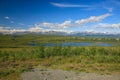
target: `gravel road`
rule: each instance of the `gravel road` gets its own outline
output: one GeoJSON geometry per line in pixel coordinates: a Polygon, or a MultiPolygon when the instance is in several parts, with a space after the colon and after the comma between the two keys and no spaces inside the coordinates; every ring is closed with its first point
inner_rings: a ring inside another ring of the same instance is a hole
{"type": "Polygon", "coordinates": [[[81,72],[83,73],[78,73],[71,71],[56,70],[54,69],[39,69],[37,68],[32,71],[30,72],[25,72],[21,75],[22,79],[23,80],[120,80],[120,74],[105,75],[103,75],[92,73],[87,73],[81,72]]]}

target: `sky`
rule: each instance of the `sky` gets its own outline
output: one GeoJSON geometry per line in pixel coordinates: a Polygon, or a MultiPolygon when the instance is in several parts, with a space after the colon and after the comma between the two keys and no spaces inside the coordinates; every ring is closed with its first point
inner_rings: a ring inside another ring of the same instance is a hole
{"type": "Polygon", "coordinates": [[[0,0],[0,32],[15,32],[30,31],[34,32],[41,31],[51,31],[49,30],[62,31],[70,32],[74,31],[85,32],[104,33],[111,33],[113,34],[120,33],[120,0],[0,0]]]}

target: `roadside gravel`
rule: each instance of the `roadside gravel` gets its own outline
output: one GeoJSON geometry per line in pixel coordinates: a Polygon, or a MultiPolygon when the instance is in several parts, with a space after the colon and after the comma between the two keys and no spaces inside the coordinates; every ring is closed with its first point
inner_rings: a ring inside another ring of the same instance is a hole
{"type": "Polygon", "coordinates": [[[24,72],[21,76],[22,80],[120,80],[120,74],[105,75],[103,75],[92,73],[83,73],[85,72],[78,73],[71,71],[67,71],[52,69],[41,69],[35,68],[37,69],[34,69],[30,72],[24,72]]]}

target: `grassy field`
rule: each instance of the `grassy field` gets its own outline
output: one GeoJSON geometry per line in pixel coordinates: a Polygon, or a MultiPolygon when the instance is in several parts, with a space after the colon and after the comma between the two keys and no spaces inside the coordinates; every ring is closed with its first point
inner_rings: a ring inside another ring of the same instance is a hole
{"type": "Polygon", "coordinates": [[[62,36],[52,36],[28,35],[13,35],[15,36],[7,35],[1,35],[0,38],[0,79],[5,80],[20,80],[20,74],[25,71],[29,71],[34,68],[36,67],[45,68],[62,69],[65,70],[74,70],[80,72],[84,71],[85,72],[94,72],[104,74],[120,73],[120,46],[110,46],[106,47],[102,46],[93,46],[75,47],[68,46],[64,47],[58,46],[52,46],[50,47],[42,45],[40,46],[30,46],[27,44],[35,43],[39,44],[52,43],[71,42],[82,42],[84,41],[89,42],[93,41],[98,42],[105,42],[109,43],[120,44],[120,40],[112,38],[90,38],[86,37],[62,36]]]}

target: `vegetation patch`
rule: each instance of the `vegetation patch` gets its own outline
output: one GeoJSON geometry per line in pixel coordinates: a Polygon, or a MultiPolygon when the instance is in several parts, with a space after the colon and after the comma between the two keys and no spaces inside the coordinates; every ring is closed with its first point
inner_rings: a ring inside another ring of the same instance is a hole
{"type": "MultiPolygon", "coordinates": [[[[68,46],[64,47],[60,46],[46,46],[42,45],[38,46],[26,46],[29,42],[34,41],[37,43],[45,43],[54,41],[56,42],[60,42],[63,40],[69,41],[74,41],[74,37],[69,37],[59,36],[61,37],[54,36],[47,38],[48,36],[45,37],[41,36],[33,36],[35,35],[29,36],[18,36],[20,37],[12,36],[8,36],[4,35],[6,36],[0,36],[0,47],[1,45],[0,52],[0,79],[5,80],[20,80],[20,77],[19,77],[22,72],[29,71],[38,66],[38,64],[40,68],[49,68],[58,69],[69,70],[73,70],[81,72],[95,72],[103,74],[107,74],[118,73],[120,72],[120,46],[110,46],[106,47],[100,46],[92,46],[86,47],[88,46],[80,47],[68,46]]],[[[107,40],[112,43],[112,40],[114,41],[114,39],[113,39],[109,40],[111,41],[107,40]]],[[[79,40],[77,39],[75,37],[75,40],[79,40]]],[[[88,37],[88,39],[86,41],[90,39],[88,37]]],[[[116,42],[116,43],[120,44],[117,42],[116,42]]]]}

